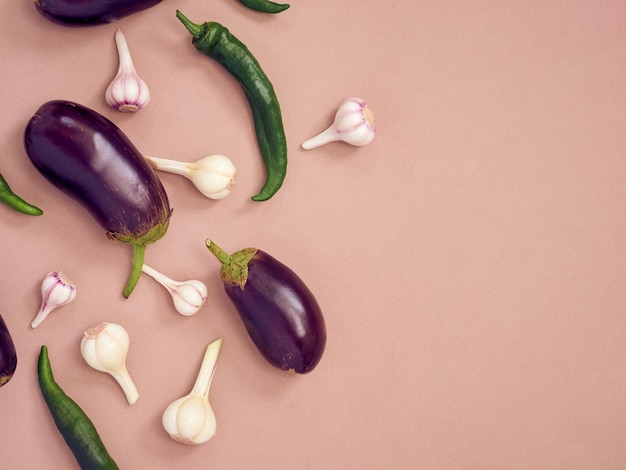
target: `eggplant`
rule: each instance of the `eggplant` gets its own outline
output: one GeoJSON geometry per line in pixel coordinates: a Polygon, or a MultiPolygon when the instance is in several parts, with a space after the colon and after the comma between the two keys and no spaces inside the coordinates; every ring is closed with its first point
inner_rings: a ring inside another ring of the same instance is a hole
{"type": "Polygon", "coordinates": [[[206,245],[209,250],[222,264],[220,272],[226,294],[234,305],[250,337],[264,358],[271,364],[280,369],[301,374],[311,372],[321,360],[326,344],[326,330],[325,321],[319,305],[311,291],[294,271],[267,253],[256,248],[246,248],[230,255],[210,240],[206,240],[206,245]]]}
{"type": "Polygon", "coordinates": [[[17,356],[15,346],[7,326],[1,315],[0,316],[0,387],[6,384],[13,376],[17,366],[17,356]]]}
{"type": "Polygon", "coordinates": [[[124,17],[151,7],[156,5],[163,0],[34,0],[35,7],[45,18],[56,23],[68,26],[86,26],[110,23],[124,17]]]}
{"type": "Polygon", "coordinates": [[[43,104],[29,121],[25,129],[24,144],[29,158],[40,173],[52,184],[66,194],[81,203],[104,229],[109,239],[131,244],[133,249],[133,264],[131,273],[123,292],[124,297],[128,298],[136,285],[141,274],[146,245],[157,241],[167,232],[171,213],[167,194],[156,173],[125,134],[110,120],[88,107],[70,101],[54,100],[43,104]]]}

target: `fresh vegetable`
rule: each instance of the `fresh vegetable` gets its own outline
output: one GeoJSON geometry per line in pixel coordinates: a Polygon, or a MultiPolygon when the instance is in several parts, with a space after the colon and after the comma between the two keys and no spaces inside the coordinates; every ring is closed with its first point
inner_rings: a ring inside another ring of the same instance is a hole
{"type": "Polygon", "coordinates": [[[53,22],[68,26],[87,26],[114,22],[121,18],[140,11],[144,10],[160,3],[163,0],[34,0],[35,8],[45,17],[53,22]]]}
{"type": "Polygon", "coordinates": [[[197,378],[190,393],[172,402],[165,410],[162,416],[162,422],[163,426],[173,440],[188,445],[197,445],[209,441],[216,433],[216,418],[208,399],[209,392],[223,338],[219,338],[208,345],[205,352],[197,378]]]}
{"type": "Polygon", "coordinates": [[[140,278],[146,245],[157,241],[166,233],[171,213],[167,195],[157,175],[126,135],[112,122],[97,112],[79,104],[68,101],[57,100],[44,103],[30,120],[25,131],[25,148],[30,159],[43,176],[59,189],[80,202],[106,231],[107,236],[111,239],[131,244],[133,249],[133,264],[130,276],[123,291],[124,297],[129,297],[140,278]]]}
{"type": "Polygon", "coordinates": [[[6,384],[14,375],[17,365],[17,355],[14,343],[8,328],[1,314],[0,317],[0,387],[6,384]]]}
{"type": "Polygon", "coordinates": [[[147,265],[144,264],[142,269],[144,273],[151,277],[164,287],[172,297],[175,308],[181,315],[190,316],[198,312],[205,303],[207,299],[207,288],[205,284],[199,280],[175,281],[147,265]]]}
{"type": "Polygon", "coordinates": [[[36,216],[40,215],[44,212],[39,208],[27,202],[12,191],[4,177],[0,173],[0,202],[1,202],[7,205],[11,208],[21,213],[36,216]]]}
{"type": "Polygon", "coordinates": [[[230,255],[208,239],[206,245],[211,253],[222,263],[221,276],[226,293],[236,308],[253,342],[268,362],[281,369],[298,373],[307,373],[313,370],[322,357],[326,342],[326,331],[325,322],[319,304],[305,283],[289,268],[265,252],[254,248],[246,248],[230,255]]]}
{"type": "Polygon", "coordinates": [[[42,301],[39,309],[31,323],[31,327],[35,328],[41,324],[53,310],[59,307],[64,306],[70,303],[75,299],[77,292],[75,284],[64,274],[59,271],[48,272],[41,284],[41,291],[42,301]]]}
{"type": "Polygon", "coordinates": [[[333,124],[327,129],[313,138],[309,139],[302,144],[303,149],[312,149],[334,141],[342,141],[355,146],[363,146],[372,142],[375,136],[375,125],[373,113],[364,100],[357,98],[349,98],[342,103],[336,113],[333,124]]]}
{"type": "Polygon", "coordinates": [[[122,389],[129,404],[134,404],[138,398],[138,391],[126,368],[126,359],[129,348],[129,336],[126,330],[119,324],[104,322],[92,326],[84,332],[80,345],[81,353],[87,364],[98,371],[110,374],[118,383],[122,389]]]}
{"type": "Polygon", "coordinates": [[[120,28],[115,32],[115,40],[119,58],[119,64],[116,76],[108,87],[105,94],[105,98],[108,104],[114,109],[124,112],[135,112],[144,107],[150,102],[151,97],[149,89],[147,85],[136,72],[125,37],[120,28]]]}
{"type": "Polygon", "coordinates": [[[205,157],[191,163],[153,157],[145,157],[151,166],[156,170],[183,176],[191,181],[198,190],[207,198],[217,200],[224,198],[230,193],[235,180],[236,170],[235,166],[229,158],[223,155],[216,154],[205,157]]]}
{"type": "Polygon", "coordinates": [[[42,345],[38,362],[38,376],[40,388],[45,401],[57,427],[82,469],[114,470],[119,468],[105,447],[93,423],[76,402],[67,395],[55,381],[49,360],[47,346],[42,345]]]}
{"type": "Polygon", "coordinates": [[[193,37],[192,43],[198,51],[214,59],[230,73],[239,83],[243,89],[251,109],[258,143],[266,171],[266,180],[259,193],[251,198],[255,201],[264,201],[270,199],[281,187],[285,179],[287,168],[287,146],[280,107],[272,84],[262,69],[259,63],[246,46],[225,27],[216,22],[206,22],[202,25],[194,24],[178,10],[176,15],[193,37]]]}
{"type": "Polygon", "coordinates": [[[278,13],[283,11],[289,8],[291,6],[288,4],[283,4],[272,2],[268,0],[240,0],[241,3],[251,9],[262,12],[269,13],[278,13]]]}

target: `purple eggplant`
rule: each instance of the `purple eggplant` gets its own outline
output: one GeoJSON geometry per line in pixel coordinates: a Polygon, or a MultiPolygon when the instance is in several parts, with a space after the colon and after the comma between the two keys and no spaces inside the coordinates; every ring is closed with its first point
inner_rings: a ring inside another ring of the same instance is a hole
{"type": "Polygon", "coordinates": [[[56,23],[69,26],[86,26],[109,23],[113,22],[121,18],[156,5],[163,0],[34,0],[35,7],[46,18],[56,23]]]}
{"type": "Polygon", "coordinates": [[[167,231],[171,213],[167,195],[161,182],[152,168],[124,133],[112,122],[97,112],[79,104],[67,101],[56,100],[43,104],[28,123],[25,131],[24,142],[26,151],[33,164],[46,179],[63,192],[81,203],[104,229],[110,239],[131,244],[133,249],[133,268],[123,292],[124,297],[129,297],[141,274],[146,245],[159,240],[167,231]]]}
{"type": "Polygon", "coordinates": [[[281,369],[302,374],[312,371],[319,362],[324,352],[326,341],[326,331],[325,322],[319,304],[309,289],[296,273],[267,253],[255,248],[249,248],[229,254],[207,239],[206,244],[209,250],[222,263],[221,276],[226,293],[236,308],[249,335],[260,352],[269,363],[281,369]]]}
{"type": "Polygon", "coordinates": [[[17,366],[17,356],[15,347],[12,338],[5,322],[0,314],[0,387],[6,384],[13,376],[17,366]]]}

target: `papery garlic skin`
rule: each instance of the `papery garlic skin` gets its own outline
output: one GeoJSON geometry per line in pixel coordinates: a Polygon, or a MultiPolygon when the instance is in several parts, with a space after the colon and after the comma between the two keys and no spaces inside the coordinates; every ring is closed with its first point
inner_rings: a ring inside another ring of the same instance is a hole
{"type": "Polygon", "coordinates": [[[375,136],[375,123],[373,113],[365,101],[359,98],[354,97],[346,100],[342,103],[336,113],[333,124],[323,132],[312,138],[305,141],[301,146],[305,149],[312,149],[334,141],[342,141],[351,145],[358,146],[363,146],[372,142],[375,136]]]}
{"type": "Polygon", "coordinates": [[[164,428],[173,440],[186,445],[196,445],[204,443],[211,439],[216,434],[216,418],[208,399],[209,390],[215,370],[217,360],[223,339],[219,338],[207,346],[198,375],[190,394],[173,401],[163,413],[162,422],[164,428]]]}
{"type": "Polygon", "coordinates": [[[144,157],[155,170],[163,171],[183,176],[190,180],[205,197],[216,200],[222,199],[229,195],[235,182],[236,168],[231,160],[226,156],[219,154],[204,157],[196,161],[191,163],[152,157],[144,157]]]}
{"type": "Polygon", "coordinates": [[[88,365],[97,370],[112,375],[121,387],[129,404],[134,404],[138,398],[138,391],[126,368],[126,359],[130,343],[127,331],[120,325],[114,323],[104,322],[92,326],[84,332],[80,347],[82,355],[88,365]]]}
{"type": "Polygon", "coordinates": [[[206,302],[208,295],[208,290],[205,284],[198,280],[189,280],[182,282],[173,280],[144,263],[141,270],[146,274],[150,276],[166,288],[172,297],[175,308],[180,315],[189,316],[196,314],[206,302]]]}
{"type": "Polygon", "coordinates": [[[48,272],[41,284],[41,293],[42,299],[40,307],[31,324],[32,329],[38,327],[52,311],[57,308],[68,304],[74,300],[77,292],[75,284],[65,275],[59,271],[48,272]]]}
{"type": "Polygon", "coordinates": [[[132,60],[124,34],[119,28],[115,34],[115,40],[118,52],[119,60],[119,64],[117,74],[107,89],[105,94],[105,98],[108,104],[114,109],[124,112],[134,112],[148,105],[151,98],[149,88],[137,73],[132,60]]]}

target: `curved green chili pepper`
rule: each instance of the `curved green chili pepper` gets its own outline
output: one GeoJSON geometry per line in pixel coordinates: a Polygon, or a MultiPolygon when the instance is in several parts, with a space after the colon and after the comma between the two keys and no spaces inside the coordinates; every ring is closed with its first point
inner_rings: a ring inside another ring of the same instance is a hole
{"type": "Polygon", "coordinates": [[[38,362],[38,377],[41,390],[45,401],[54,419],[55,423],[82,469],[103,470],[119,470],[118,466],[109,454],[101,440],[92,422],[83,411],[71,398],[67,396],[54,379],[48,356],[47,347],[42,345],[38,362]]]}
{"type": "Polygon", "coordinates": [[[13,209],[24,214],[36,216],[40,215],[44,212],[39,208],[27,202],[13,192],[4,177],[0,173],[0,202],[4,203],[13,209]]]}
{"type": "Polygon", "coordinates": [[[258,195],[251,197],[255,201],[264,201],[270,199],[282,185],[287,171],[287,147],[280,107],[272,85],[255,58],[244,44],[231,34],[228,29],[216,22],[206,22],[201,25],[194,24],[179,11],[175,14],[193,36],[192,42],[198,51],[214,59],[236,78],[244,91],[252,112],[257,139],[266,171],[266,180],[258,195]]]}
{"type": "Polygon", "coordinates": [[[283,4],[272,2],[268,0],[239,0],[241,3],[251,9],[262,12],[269,13],[278,13],[283,11],[289,8],[291,6],[288,4],[283,4]]]}

